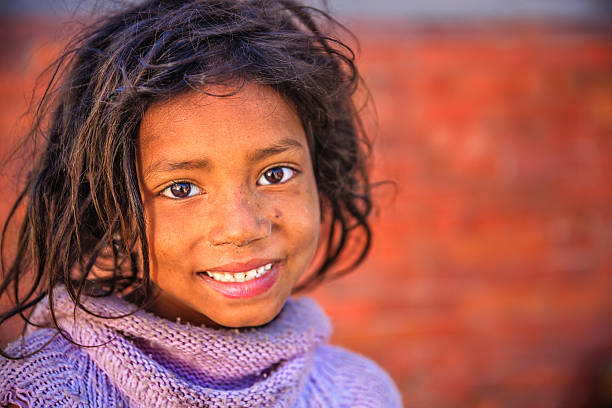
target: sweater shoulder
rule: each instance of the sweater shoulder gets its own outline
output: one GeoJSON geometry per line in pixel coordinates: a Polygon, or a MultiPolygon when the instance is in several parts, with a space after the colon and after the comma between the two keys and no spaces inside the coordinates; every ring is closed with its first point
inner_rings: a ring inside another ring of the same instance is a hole
{"type": "Polygon", "coordinates": [[[329,345],[325,345],[317,348],[315,353],[312,379],[317,383],[319,389],[325,394],[334,396],[334,400],[325,402],[326,406],[349,407],[357,406],[362,407],[402,407],[401,397],[395,384],[388,374],[375,362],[363,356],[340,347],[329,345]],[[328,392],[324,392],[323,388],[330,388],[328,392]]]}
{"type": "Polygon", "coordinates": [[[41,329],[9,345],[5,350],[6,354],[16,357],[29,356],[21,358],[10,359],[0,356],[0,406],[10,403],[31,408],[46,406],[78,406],[81,385],[78,381],[82,373],[77,372],[83,367],[82,361],[84,357],[79,347],[71,343],[52,329],[41,329]]]}

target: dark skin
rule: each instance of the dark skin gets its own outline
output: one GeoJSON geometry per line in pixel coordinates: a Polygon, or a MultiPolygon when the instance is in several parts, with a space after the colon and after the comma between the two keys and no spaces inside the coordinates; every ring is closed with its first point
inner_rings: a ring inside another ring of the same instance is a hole
{"type": "MultiPolygon", "coordinates": [[[[304,129],[299,118],[291,106],[271,88],[248,84],[236,95],[224,99],[195,92],[152,106],[145,114],[139,131],[138,167],[150,249],[151,278],[160,291],[150,311],[164,318],[208,326],[248,327],[266,324],[277,315],[291,293],[298,279],[310,265],[317,247],[320,222],[319,197],[304,129]],[[258,294],[236,298],[226,297],[200,277],[205,270],[231,274],[255,269],[268,264],[278,278],[270,287],[258,294]]],[[[226,89],[212,90],[221,93],[226,89]]]]}

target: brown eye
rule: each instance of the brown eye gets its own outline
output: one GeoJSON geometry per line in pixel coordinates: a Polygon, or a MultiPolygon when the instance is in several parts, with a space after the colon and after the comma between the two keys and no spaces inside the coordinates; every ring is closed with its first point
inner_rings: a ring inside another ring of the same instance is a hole
{"type": "Polygon", "coordinates": [[[160,194],[170,198],[177,199],[181,199],[186,198],[200,194],[200,189],[192,183],[184,182],[177,182],[168,187],[163,190],[160,194]]]}
{"type": "Polygon", "coordinates": [[[284,167],[275,167],[268,170],[259,178],[258,183],[259,185],[263,185],[278,184],[283,183],[289,180],[294,175],[294,171],[288,167],[284,167]]]}

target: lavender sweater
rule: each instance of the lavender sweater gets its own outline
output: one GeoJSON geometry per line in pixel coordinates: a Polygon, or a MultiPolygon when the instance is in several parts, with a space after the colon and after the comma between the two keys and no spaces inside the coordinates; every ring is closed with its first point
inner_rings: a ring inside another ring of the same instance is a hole
{"type": "MultiPolygon", "coordinates": [[[[14,361],[0,358],[0,407],[9,402],[24,407],[248,407],[401,407],[401,402],[398,391],[387,374],[371,361],[350,352],[326,344],[331,330],[329,321],[318,306],[310,299],[289,300],[279,316],[268,325],[255,329],[213,329],[172,322],[142,311],[120,319],[104,319],[95,317],[78,310],[74,319],[74,305],[63,288],[54,291],[55,308],[59,323],[69,337],[79,344],[94,347],[79,347],[69,342],[54,329],[39,329],[9,346],[7,351],[11,354],[29,353],[48,343],[42,351],[28,358],[14,361]]],[[[134,309],[132,305],[117,297],[98,299],[85,299],[84,304],[92,311],[107,316],[124,314],[134,309]]],[[[36,310],[32,319],[38,322],[48,321],[48,307],[43,303],[36,310]]]]}

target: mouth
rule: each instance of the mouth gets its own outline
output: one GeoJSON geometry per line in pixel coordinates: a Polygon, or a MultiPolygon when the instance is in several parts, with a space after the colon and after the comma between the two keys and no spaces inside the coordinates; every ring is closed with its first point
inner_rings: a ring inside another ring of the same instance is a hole
{"type": "Polygon", "coordinates": [[[198,275],[207,286],[226,297],[234,299],[252,297],[263,294],[272,288],[278,280],[282,261],[278,260],[255,260],[247,263],[226,265],[198,273],[198,275]]]}
{"type": "Polygon", "coordinates": [[[237,273],[224,272],[204,271],[203,273],[214,280],[220,282],[247,282],[257,278],[261,277],[271,270],[274,263],[271,262],[256,268],[251,269],[245,272],[235,272],[237,273]]]}

